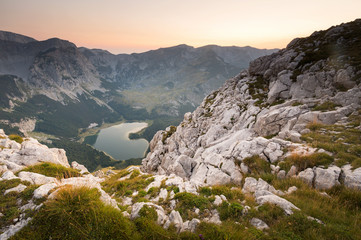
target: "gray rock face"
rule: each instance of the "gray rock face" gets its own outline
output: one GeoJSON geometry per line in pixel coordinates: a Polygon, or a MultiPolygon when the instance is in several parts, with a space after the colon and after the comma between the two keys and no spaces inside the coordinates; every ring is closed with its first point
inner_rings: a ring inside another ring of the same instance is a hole
{"type": "Polygon", "coordinates": [[[56,179],[52,177],[48,177],[37,173],[29,172],[28,172],[23,171],[19,173],[19,178],[23,181],[27,181],[31,183],[31,184],[38,185],[42,185],[50,183],[55,183],[56,181],[56,179]]]}
{"type": "Polygon", "coordinates": [[[315,175],[313,169],[309,168],[308,168],[303,171],[302,171],[298,174],[298,178],[299,178],[309,185],[309,186],[313,186],[313,182],[315,175]]]}
{"type": "Polygon", "coordinates": [[[250,220],[250,224],[257,228],[257,229],[262,230],[269,229],[269,226],[263,221],[257,218],[253,218],[250,220]]]}
{"type": "Polygon", "coordinates": [[[31,221],[31,218],[26,218],[28,219],[24,219],[18,222],[14,225],[9,226],[0,236],[0,239],[2,240],[6,240],[13,236],[14,235],[24,227],[31,221]]]}
{"type": "Polygon", "coordinates": [[[88,173],[89,173],[88,169],[83,165],[78,163],[75,161],[74,161],[71,163],[71,167],[75,169],[80,171],[81,174],[88,173]]]}
{"type": "Polygon", "coordinates": [[[361,190],[361,168],[358,168],[352,171],[350,165],[346,165],[342,167],[342,172],[343,170],[342,176],[345,186],[347,186],[347,187],[361,190]]]}
{"type": "Polygon", "coordinates": [[[4,192],[4,196],[5,195],[11,192],[15,192],[19,193],[25,190],[26,188],[26,186],[22,184],[17,185],[19,186],[9,189],[8,189],[4,192]]]}
{"type": "Polygon", "coordinates": [[[69,168],[69,164],[67,158],[63,149],[51,148],[41,144],[36,140],[32,138],[27,138],[23,141],[21,145],[14,141],[8,140],[6,135],[5,141],[10,143],[7,148],[0,151],[0,161],[6,164],[8,168],[13,169],[19,170],[25,166],[33,165],[44,162],[48,162],[62,165],[69,168]]]}

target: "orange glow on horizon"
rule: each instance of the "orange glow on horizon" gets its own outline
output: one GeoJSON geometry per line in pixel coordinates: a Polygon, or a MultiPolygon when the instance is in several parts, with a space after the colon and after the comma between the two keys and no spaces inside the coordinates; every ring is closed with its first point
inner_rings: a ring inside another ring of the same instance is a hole
{"type": "Polygon", "coordinates": [[[250,46],[260,48],[284,48],[294,37],[305,37],[317,30],[322,30],[341,23],[351,21],[360,17],[361,1],[357,0],[345,0],[341,2],[334,0],[304,1],[292,2],[285,0],[227,0],[223,1],[211,0],[199,0],[195,1],[187,0],[178,1],[174,0],[121,0],[108,0],[104,2],[97,0],[57,1],[35,0],[2,0],[0,4],[0,30],[9,31],[25,35],[41,40],[56,37],[70,41],[81,47],[105,49],[115,54],[120,53],[143,52],[148,50],[184,44],[196,47],[212,44],[224,46],[250,46]]]}

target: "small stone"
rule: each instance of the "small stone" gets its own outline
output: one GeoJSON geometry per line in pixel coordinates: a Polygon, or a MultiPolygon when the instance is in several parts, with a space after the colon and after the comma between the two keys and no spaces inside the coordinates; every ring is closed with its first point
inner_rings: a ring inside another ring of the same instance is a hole
{"type": "Polygon", "coordinates": [[[250,221],[250,224],[257,228],[258,229],[264,231],[262,230],[269,229],[269,227],[265,222],[260,219],[256,218],[252,218],[250,221]]]}
{"type": "Polygon", "coordinates": [[[286,178],[286,174],[285,170],[280,170],[277,174],[277,178],[280,179],[285,179],[286,178]]]}

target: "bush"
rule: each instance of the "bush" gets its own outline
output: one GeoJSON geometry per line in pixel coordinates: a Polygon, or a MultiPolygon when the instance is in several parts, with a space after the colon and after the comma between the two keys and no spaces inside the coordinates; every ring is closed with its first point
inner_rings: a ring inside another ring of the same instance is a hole
{"type": "Polygon", "coordinates": [[[210,205],[210,201],[206,198],[202,196],[198,196],[194,194],[186,192],[181,192],[183,193],[176,193],[174,199],[175,199],[179,201],[178,205],[183,208],[190,209],[191,209],[194,207],[196,207],[200,209],[201,210],[203,210],[209,207],[210,205]]]}
{"type": "Polygon", "coordinates": [[[77,177],[81,176],[81,175],[78,170],[73,169],[71,168],[67,168],[61,165],[52,163],[44,163],[36,165],[35,165],[24,168],[22,171],[26,171],[31,172],[38,173],[46,176],[53,177],[60,179],[64,178],[77,177]]]}
{"type": "Polygon", "coordinates": [[[242,214],[243,206],[240,204],[236,202],[230,203],[223,201],[219,208],[218,209],[220,215],[220,219],[223,221],[229,219],[236,221],[240,221],[239,220],[242,216],[242,214]]]}

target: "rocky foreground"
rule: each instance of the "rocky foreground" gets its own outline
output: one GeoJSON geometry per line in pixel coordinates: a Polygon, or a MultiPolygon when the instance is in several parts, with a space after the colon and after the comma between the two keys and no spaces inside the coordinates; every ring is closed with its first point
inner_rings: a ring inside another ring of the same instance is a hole
{"type": "MultiPolygon", "coordinates": [[[[208,239],[359,239],[361,184],[361,50],[361,20],[313,33],[309,38],[296,39],[289,44],[287,48],[269,56],[259,58],[250,64],[250,68],[229,80],[218,90],[209,95],[194,112],[185,114],[183,122],[178,126],[172,126],[156,134],[150,144],[150,152],[140,166],[133,166],[124,170],[104,169],[91,173],[83,166],[74,162],[69,165],[64,150],[50,149],[33,139],[7,135],[0,130],[0,147],[1,232],[0,239],[20,239],[42,228],[39,217],[55,210],[50,207],[64,201],[64,191],[74,194],[69,186],[78,189],[79,195],[83,188],[96,189],[100,202],[121,214],[129,226],[134,222],[137,230],[128,236],[112,235],[113,239],[202,239],[203,235],[208,239]]],[[[57,238],[47,230],[41,233],[47,238],[57,238]]],[[[78,236],[88,238],[94,235],[77,231],[78,236]]],[[[74,205],[67,214],[75,212],[78,205],[74,205]]]]}

